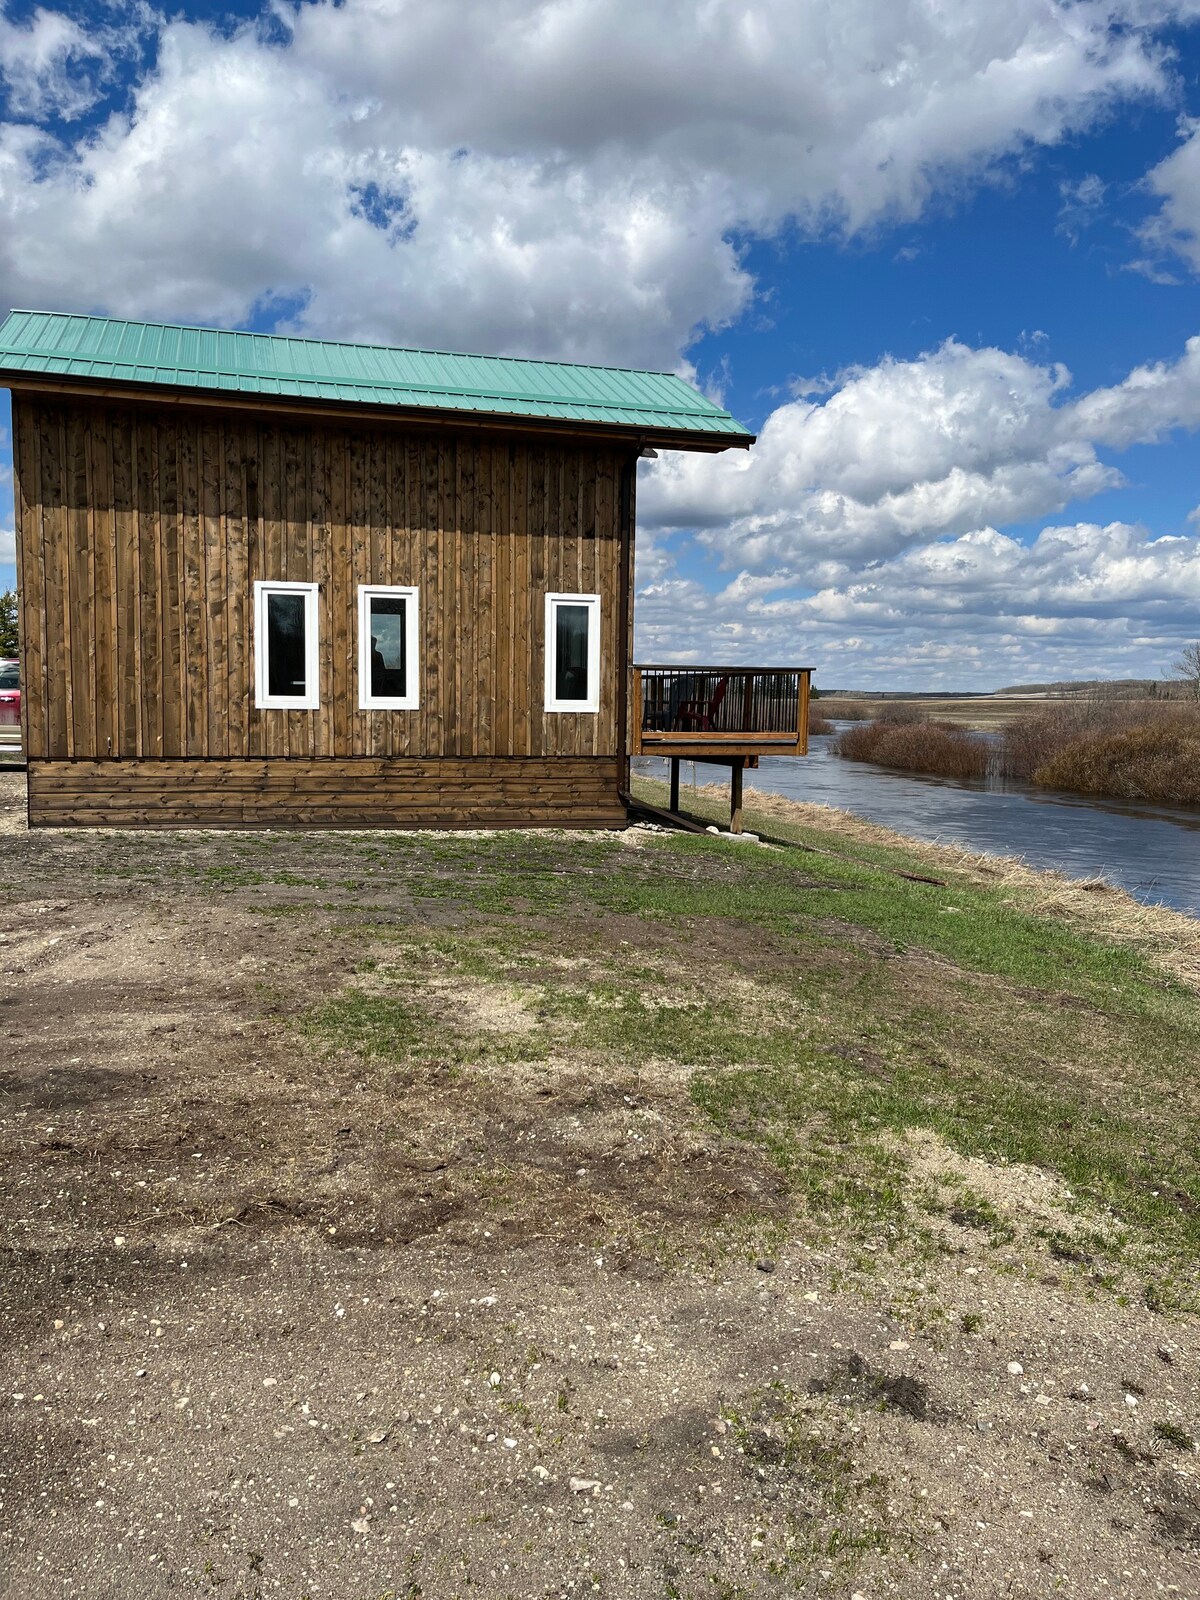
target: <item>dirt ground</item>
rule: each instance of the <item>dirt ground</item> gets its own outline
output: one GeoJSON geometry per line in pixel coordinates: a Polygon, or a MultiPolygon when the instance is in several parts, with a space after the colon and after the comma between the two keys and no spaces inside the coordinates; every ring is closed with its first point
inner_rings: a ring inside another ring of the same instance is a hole
{"type": "MultiPolygon", "coordinates": [[[[1200,1595],[1200,1454],[1167,1444],[1153,1424],[1196,1432],[1200,1320],[1088,1287],[1059,1263],[1012,1246],[984,1249],[970,1216],[947,1223],[944,1249],[881,1255],[874,1277],[799,1218],[777,1162],[701,1116],[678,1066],[634,1055],[605,1060],[582,1029],[538,1054],[537,967],[518,985],[436,956],[440,943],[497,922],[486,901],[499,847],[431,835],[385,852],[370,835],[26,832],[21,777],[0,774],[4,885],[0,905],[0,1340],[0,1592],[26,1600],[193,1595],[363,1600],[409,1597],[734,1597],[760,1595],[979,1600],[995,1597],[1200,1595]],[[405,1019],[458,1043],[410,1061],[360,1044],[405,1019]],[[408,1010],[374,1011],[373,963],[398,950],[408,1010]],[[359,1045],[331,1033],[323,1006],[351,996],[359,1045]]],[[[660,841],[636,828],[592,861],[587,840],[507,835],[512,870],[537,879],[508,939],[527,929],[549,971],[587,965],[597,940],[631,962],[723,963],[745,986],[798,958],[777,940],[755,945],[717,920],[688,930],[625,910],[592,911],[585,943],[560,905],[575,870],[638,875],[660,841]]],[[[1032,1168],[976,1169],[929,1138],[910,1140],[905,1160],[963,1174],[991,1205],[1033,1225],[1066,1203],[1056,1179],[1032,1168]]],[[[710,855],[672,858],[673,874],[712,875],[710,855]]]]}

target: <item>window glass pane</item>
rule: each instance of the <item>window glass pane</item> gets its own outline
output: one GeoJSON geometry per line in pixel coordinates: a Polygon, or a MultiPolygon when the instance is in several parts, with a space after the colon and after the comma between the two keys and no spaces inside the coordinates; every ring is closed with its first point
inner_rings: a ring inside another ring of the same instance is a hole
{"type": "Polygon", "coordinates": [[[588,697],[587,671],[589,607],[579,604],[561,603],[555,606],[556,628],[555,651],[555,697],[561,701],[586,701],[588,697]]]}
{"type": "Polygon", "coordinates": [[[270,593],[266,596],[268,691],[271,696],[302,697],[306,690],[305,629],[305,596],[301,594],[270,593]]]}
{"type": "Polygon", "coordinates": [[[372,596],[369,602],[371,641],[371,666],[370,693],[373,698],[400,698],[406,695],[406,663],[407,599],[402,596],[372,596]]]}
{"type": "Polygon", "coordinates": [[[15,665],[0,666],[0,689],[14,690],[19,687],[19,668],[15,665]]]}

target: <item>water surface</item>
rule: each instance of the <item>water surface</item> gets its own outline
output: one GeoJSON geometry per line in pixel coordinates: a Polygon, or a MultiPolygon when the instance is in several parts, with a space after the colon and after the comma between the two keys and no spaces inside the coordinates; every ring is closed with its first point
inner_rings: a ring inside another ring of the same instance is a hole
{"type": "MultiPolygon", "coordinates": [[[[1054,869],[1077,878],[1103,877],[1146,902],[1159,903],[1200,917],[1200,813],[1184,809],[1095,800],[1013,784],[991,786],[903,772],[839,758],[830,753],[831,736],[812,738],[807,758],[763,757],[757,770],[746,772],[747,805],[755,788],[802,801],[839,807],[918,839],[962,845],[973,850],[1022,858],[1033,868],[1054,869]]],[[[683,762],[682,783],[728,782],[728,768],[683,762]]],[[[636,765],[649,776],[665,776],[666,761],[645,759],[636,765]]]]}

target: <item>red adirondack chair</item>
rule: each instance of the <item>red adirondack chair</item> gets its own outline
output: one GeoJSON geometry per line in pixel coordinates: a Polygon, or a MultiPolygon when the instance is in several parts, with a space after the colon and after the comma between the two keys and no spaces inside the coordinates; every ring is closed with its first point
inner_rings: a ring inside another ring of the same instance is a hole
{"type": "Polygon", "coordinates": [[[712,731],[715,726],[715,720],[728,686],[728,676],[722,676],[717,681],[713,695],[708,699],[699,698],[681,701],[676,714],[680,728],[685,731],[712,731]]]}

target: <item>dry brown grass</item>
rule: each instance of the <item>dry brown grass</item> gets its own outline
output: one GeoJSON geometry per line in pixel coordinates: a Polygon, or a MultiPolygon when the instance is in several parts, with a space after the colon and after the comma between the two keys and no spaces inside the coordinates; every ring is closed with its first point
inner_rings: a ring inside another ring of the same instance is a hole
{"type": "Polygon", "coordinates": [[[969,729],[992,731],[1006,727],[1012,722],[1028,715],[1031,707],[1046,704],[1026,697],[982,696],[886,700],[864,696],[823,695],[820,701],[820,710],[826,717],[841,721],[866,721],[887,713],[902,714],[906,711],[915,711],[923,717],[951,723],[969,729]]]}
{"type": "Polygon", "coordinates": [[[808,720],[808,731],[810,736],[819,735],[828,735],[834,733],[834,723],[815,710],[810,709],[808,720]]]}
{"type": "Polygon", "coordinates": [[[888,714],[873,722],[858,725],[843,732],[837,740],[836,753],[846,759],[872,762],[887,766],[965,780],[986,776],[991,753],[987,745],[968,731],[949,723],[928,721],[912,708],[888,707],[888,714]]]}
{"type": "Polygon", "coordinates": [[[1200,708],[1182,703],[1093,701],[1057,706],[1021,720],[1006,732],[1005,764],[1008,771],[1042,786],[1127,800],[1200,806],[1200,708]]]}
{"type": "Polygon", "coordinates": [[[842,731],[834,748],[839,756],[909,771],[964,780],[986,776],[990,768],[1041,787],[1126,800],[1200,807],[1200,706],[1183,702],[1081,698],[1026,708],[1005,725],[999,749],[974,734],[966,723],[931,717],[939,702],[888,701],[878,706],[875,718],[842,731]]]}
{"type": "Polygon", "coordinates": [[[979,696],[928,700],[919,703],[931,717],[963,728],[979,731],[1002,731],[1029,714],[1032,702],[1027,698],[998,696],[979,696]]]}
{"type": "Polygon", "coordinates": [[[1042,786],[1124,799],[1200,807],[1200,716],[1189,727],[1155,722],[1119,732],[1090,734],[1076,741],[1036,771],[1034,780],[1042,786]]]}
{"type": "Polygon", "coordinates": [[[1059,757],[1072,742],[1102,732],[1111,733],[1139,725],[1156,709],[1154,702],[1136,701],[1114,702],[1090,697],[1070,701],[1047,703],[1028,709],[1005,729],[1005,762],[1007,773],[1031,782],[1038,770],[1059,757]]]}
{"type": "Polygon", "coordinates": [[[875,715],[876,707],[874,703],[855,697],[838,697],[822,696],[820,703],[820,711],[823,717],[830,720],[851,721],[866,721],[875,715]]]}

